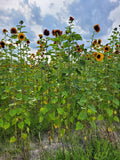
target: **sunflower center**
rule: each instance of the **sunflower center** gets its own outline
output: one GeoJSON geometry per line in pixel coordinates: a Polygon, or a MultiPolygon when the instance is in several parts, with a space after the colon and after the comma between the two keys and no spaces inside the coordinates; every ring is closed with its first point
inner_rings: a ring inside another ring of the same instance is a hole
{"type": "Polygon", "coordinates": [[[97,57],[99,60],[101,56],[99,55],[97,55],[97,57]]]}
{"type": "Polygon", "coordinates": [[[22,34],[20,37],[20,39],[23,39],[24,38],[22,34]]]}

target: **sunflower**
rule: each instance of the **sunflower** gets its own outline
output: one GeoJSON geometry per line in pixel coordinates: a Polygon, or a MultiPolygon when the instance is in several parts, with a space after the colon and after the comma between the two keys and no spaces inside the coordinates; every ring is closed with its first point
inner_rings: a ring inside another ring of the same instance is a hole
{"type": "Polygon", "coordinates": [[[97,43],[100,45],[102,41],[101,38],[100,40],[99,38],[97,43]]]}
{"type": "Polygon", "coordinates": [[[38,35],[40,39],[44,36],[41,34],[38,35]]]}
{"type": "Polygon", "coordinates": [[[14,27],[12,27],[10,31],[12,35],[13,34],[17,34],[17,29],[14,27]]]}
{"type": "Polygon", "coordinates": [[[40,44],[40,42],[41,41],[37,40],[37,44],[40,44]]]}
{"type": "Polygon", "coordinates": [[[3,29],[2,33],[3,32],[4,33],[8,32],[7,29],[3,29]]]}
{"type": "Polygon", "coordinates": [[[52,35],[55,36],[55,30],[52,30],[52,35]]]}
{"type": "Polygon", "coordinates": [[[97,43],[97,40],[96,39],[92,42],[92,43],[94,47],[97,43]]]}
{"type": "Polygon", "coordinates": [[[104,57],[105,56],[101,53],[98,53],[96,56],[96,60],[98,61],[102,61],[104,57]]]}
{"type": "Polygon", "coordinates": [[[119,54],[120,52],[116,49],[113,53],[115,54],[119,54]]]}
{"type": "Polygon", "coordinates": [[[93,57],[96,57],[97,53],[98,52],[94,52],[93,55],[93,57]]]}
{"type": "Polygon", "coordinates": [[[94,29],[97,33],[100,32],[100,28],[99,24],[97,24],[93,26],[94,29]]]}
{"type": "Polygon", "coordinates": [[[28,40],[25,42],[28,44],[30,44],[30,41],[28,40]]]}
{"type": "Polygon", "coordinates": [[[74,19],[71,15],[69,18],[70,23],[71,22],[75,21],[74,20],[74,19]]]}
{"type": "Polygon", "coordinates": [[[49,30],[45,29],[43,33],[45,36],[49,36],[50,32],[49,34],[49,30]]]}
{"type": "Polygon", "coordinates": [[[3,41],[1,41],[0,44],[1,47],[4,48],[5,48],[5,42],[3,41]]]}
{"type": "Polygon", "coordinates": [[[108,46],[105,46],[104,51],[105,52],[109,52],[110,50],[110,46],[106,45],[108,46]]]}
{"type": "Polygon", "coordinates": [[[57,35],[61,36],[63,32],[61,30],[57,29],[55,30],[54,31],[53,29],[52,34],[57,37],[57,35]]]}
{"type": "Polygon", "coordinates": [[[89,54],[86,54],[86,57],[89,57],[89,54]]]}
{"type": "Polygon", "coordinates": [[[9,49],[10,48],[13,46],[11,42],[9,45],[9,49]]]}
{"type": "Polygon", "coordinates": [[[112,55],[110,55],[109,54],[108,59],[111,59],[112,57],[112,55]]]}
{"type": "Polygon", "coordinates": [[[35,54],[33,52],[30,57],[33,61],[33,58],[35,58],[35,54]]]}
{"type": "Polygon", "coordinates": [[[18,34],[18,38],[20,41],[24,41],[25,39],[25,34],[24,33],[20,33],[18,34]]]}

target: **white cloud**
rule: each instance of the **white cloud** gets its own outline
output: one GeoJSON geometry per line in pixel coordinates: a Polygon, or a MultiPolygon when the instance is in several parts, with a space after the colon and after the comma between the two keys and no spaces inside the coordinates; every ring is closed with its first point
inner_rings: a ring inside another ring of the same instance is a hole
{"type": "Polygon", "coordinates": [[[113,23],[112,28],[117,27],[119,24],[120,26],[120,3],[119,6],[110,12],[110,14],[108,18],[109,19],[113,21],[113,23]]]}
{"type": "Polygon", "coordinates": [[[21,2],[23,2],[23,0],[1,0],[0,3],[0,10],[4,10],[13,9],[18,10],[21,2]]]}
{"type": "Polygon", "coordinates": [[[54,16],[56,19],[61,20],[64,22],[66,22],[66,19],[63,18],[66,17],[67,14],[67,17],[69,13],[68,12],[68,6],[73,2],[75,1],[73,0],[60,0],[62,1],[54,0],[42,0],[44,1],[36,0],[28,0],[28,3],[31,5],[36,4],[38,8],[39,7],[40,7],[41,13],[42,18],[43,18],[48,14],[54,16]]]}
{"type": "Polygon", "coordinates": [[[110,2],[117,2],[117,0],[110,0],[110,2]]]}
{"type": "Polygon", "coordinates": [[[43,30],[41,25],[37,25],[35,22],[30,25],[32,26],[31,29],[34,33],[35,34],[35,38],[31,41],[35,41],[34,42],[32,42],[37,44],[37,40],[39,39],[38,35],[43,33],[43,30]]]}

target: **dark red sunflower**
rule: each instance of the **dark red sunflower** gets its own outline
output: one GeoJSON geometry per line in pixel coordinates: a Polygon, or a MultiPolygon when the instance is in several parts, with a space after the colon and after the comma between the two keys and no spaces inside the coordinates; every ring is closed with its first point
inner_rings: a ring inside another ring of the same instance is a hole
{"type": "Polygon", "coordinates": [[[45,29],[43,33],[45,36],[49,36],[50,34],[49,30],[45,29]]]}
{"type": "Polygon", "coordinates": [[[25,42],[28,44],[30,44],[30,41],[28,40],[25,42]]]}
{"type": "Polygon", "coordinates": [[[3,29],[2,33],[3,32],[4,33],[8,32],[7,29],[3,29]]]}
{"type": "Polygon", "coordinates": [[[75,21],[74,20],[74,19],[71,15],[69,18],[70,23],[71,22],[75,21]]]}
{"type": "Polygon", "coordinates": [[[5,48],[5,42],[3,41],[1,41],[0,44],[2,48],[5,48]]]}
{"type": "Polygon", "coordinates": [[[97,24],[93,26],[94,29],[97,33],[100,32],[100,28],[99,24],[97,24]]]}
{"type": "Polygon", "coordinates": [[[12,35],[13,34],[17,34],[17,29],[14,27],[12,27],[10,31],[12,35]]]}

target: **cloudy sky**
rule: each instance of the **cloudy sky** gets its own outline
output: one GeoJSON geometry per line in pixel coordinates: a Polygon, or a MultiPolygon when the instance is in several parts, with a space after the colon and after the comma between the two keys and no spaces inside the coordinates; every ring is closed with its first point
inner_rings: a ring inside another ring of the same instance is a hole
{"type": "Polygon", "coordinates": [[[38,34],[39,34],[43,33],[44,29],[48,29],[50,32],[54,29],[59,29],[65,31],[65,27],[68,25],[68,21],[70,16],[74,17],[74,31],[82,35],[83,39],[82,43],[80,44],[84,43],[87,45],[87,41],[88,39],[89,41],[93,31],[93,27],[95,24],[99,24],[101,29],[101,31],[97,34],[95,38],[101,38],[103,43],[103,44],[108,42],[107,40],[109,37],[113,28],[118,27],[119,24],[120,26],[120,0],[0,0],[0,35],[1,39],[3,36],[2,31],[5,27],[9,32],[11,27],[16,27],[20,20],[23,20],[26,27],[25,29],[28,33],[26,34],[27,36],[30,40],[31,41],[30,46],[33,52],[34,51],[35,51],[37,46],[36,42],[38,39],[38,34]]]}

